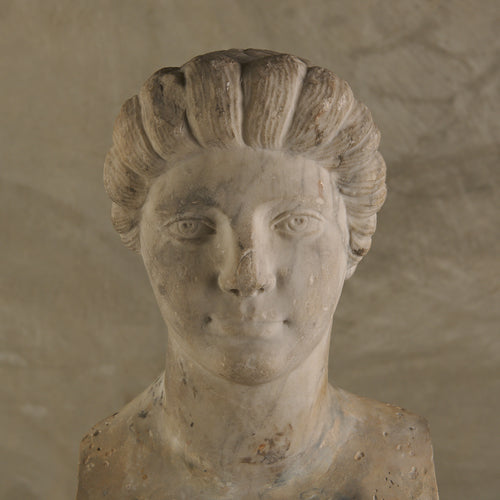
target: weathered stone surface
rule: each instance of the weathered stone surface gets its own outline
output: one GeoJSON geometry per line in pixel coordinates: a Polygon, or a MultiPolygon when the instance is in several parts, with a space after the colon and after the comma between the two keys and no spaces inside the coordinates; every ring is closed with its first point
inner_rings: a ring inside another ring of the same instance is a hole
{"type": "Polygon", "coordinates": [[[115,123],[112,148],[105,161],[104,183],[115,207],[123,208],[115,227],[126,245],[141,255],[167,329],[166,370],[152,386],[123,409],[90,430],[81,443],[77,499],[285,499],[438,499],[432,448],[426,420],[397,407],[354,396],[327,383],[332,319],[344,285],[370,247],[378,213],[385,199],[385,162],[377,150],[380,136],[366,107],[355,99],[348,85],[334,74],[291,55],[266,51],[233,49],[198,56],[179,68],[166,68],[156,74],[175,74],[179,87],[173,97],[164,91],[163,82],[153,75],[140,93],[148,108],[144,115],[137,96],[126,101],[115,123]],[[146,130],[157,140],[156,127],[176,123],[176,137],[166,139],[170,147],[153,147],[146,130]],[[174,141],[182,150],[189,141],[192,148],[180,156],[174,141]]]}
{"type": "Polygon", "coordinates": [[[0,362],[1,390],[0,498],[67,500],[75,495],[78,442],[85,431],[103,416],[114,413],[151,383],[164,366],[164,327],[142,266],[136,256],[125,251],[105,216],[110,203],[102,189],[102,160],[110,145],[111,122],[123,101],[137,91],[145,76],[168,61],[177,65],[202,52],[230,46],[262,46],[299,54],[335,71],[349,81],[357,97],[368,103],[383,137],[381,148],[387,163],[389,195],[382,211],[373,246],[353,280],[348,281],[336,313],[334,351],[330,373],[342,388],[383,401],[392,401],[428,418],[431,428],[441,497],[497,500],[499,489],[497,416],[500,410],[498,367],[498,286],[493,278],[499,271],[499,93],[497,0],[433,2],[312,1],[290,0],[147,2],[71,2],[59,1],[29,2],[4,0],[0,15],[1,86],[0,169],[0,362]]]}

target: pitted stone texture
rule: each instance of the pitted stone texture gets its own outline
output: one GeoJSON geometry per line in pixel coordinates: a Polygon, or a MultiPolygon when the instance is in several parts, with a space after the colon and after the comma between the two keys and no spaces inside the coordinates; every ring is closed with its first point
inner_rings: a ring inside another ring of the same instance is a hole
{"type": "Polygon", "coordinates": [[[0,194],[0,316],[0,369],[2,377],[0,427],[4,430],[0,451],[0,497],[64,500],[75,496],[79,439],[94,422],[115,412],[151,383],[163,367],[164,327],[141,264],[124,250],[105,215],[110,204],[102,188],[102,160],[109,147],[112,121],[124,99],[137,91],[146,74],[170,61],[177,66],[197,53],[223,47],[265,46],[302,55],[341,74],[371,110],[383,136],[382,149],[389,168],[389,196],[380,218],[374,244],[354,279],[348,282],[335,317],[335,351],[329,373],[342,388],[380,400],[395,402],[427,417],[431,425],[441,497],[498,500],[499,482],[497,416],[500,411],[498,368],[498,288],[492,277],[499,272],[499,181],[498,157],[500,76],[498,70],[497,1],[400,2],[314,1],[306,6],[302,0],[270,1],[67,2],[48,0],[41,2],[3,2],[1,15],[2,87],[0,194]]]}

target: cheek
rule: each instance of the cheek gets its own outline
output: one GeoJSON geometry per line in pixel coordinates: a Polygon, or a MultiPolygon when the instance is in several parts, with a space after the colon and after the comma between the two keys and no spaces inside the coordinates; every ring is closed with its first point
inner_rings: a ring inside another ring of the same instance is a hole
{"type": "Polygon", "coordinates": [[[148,245],[149,251],[142,256],[160,308],[163,313],[181,313],[195,300],[204,281],[208,281],[207,266],[199,252],[192,252],[169,242],[162,244],[158,241],[148,245]]]}
{"type": "Polygon", "coordinates": [[[333,238],[322,238],[317,240],[312,245],[298,251],[293,268],[293,278],[290,284],[296,291],[295,299],[298,313],[304,318],[314,320],[322,317],[329,318],[338,301],[345,277],[346,261],[346,256],[343,244],[333,238]]]}

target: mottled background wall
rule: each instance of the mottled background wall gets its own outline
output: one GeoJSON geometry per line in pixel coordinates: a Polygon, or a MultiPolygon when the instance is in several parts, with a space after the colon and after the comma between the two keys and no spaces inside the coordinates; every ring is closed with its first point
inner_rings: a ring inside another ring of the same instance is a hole
{"type": "Polygon", "coordinates": [[[433,435],[438,480],[442,499],[497,500],[500,492],[498,423],[500,410],[499,355],[499,213],[500,61],[499,12],[497,0],[345,1],[311,0],[184,1],[120,0],[0,0],[0,343],[1,402],[0,421],[0,498],[9,500],[70,499],[75,494],[78,442],[89,427],[117,409],[148,385],[162,369],[165,332],[140,260],[122,246],[109,221],[109,203],[101,184],[103,156],[110,145],[112,124],[122,102],[136,92],[146,77],[161,66],[178,65],[199,53],[230,47],[261,47],[295,53],[330,68],[350,82],[357,96],[369,105],[383,135],[382,151],[387,161],[389,194],[372,250],[345,289],[336,320],[331,376],[342,388],[377,399],[394,402],[428,417],[433,435]]]}

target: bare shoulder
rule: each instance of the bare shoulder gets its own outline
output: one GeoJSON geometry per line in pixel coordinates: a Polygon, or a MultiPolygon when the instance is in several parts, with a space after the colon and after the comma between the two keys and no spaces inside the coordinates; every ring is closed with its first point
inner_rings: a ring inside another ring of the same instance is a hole
{"type": "Polygon", "coordinates": [[[134,489],[136,480],[142,480],[141,470],[137,470],[138,457],[144,454],[149,455],[154,453],[156,439],[154,427],[150,424],[157,405],[161,404],[162,377],[159,377],[152,385],[118,412],[94,425],[83,438],[80,444],[79,471],[77,500],[95,500],[103,498],[125,498],[126,488],[134,489]]]}
{"type": "Polygon", "coordinates": [[[400,407],[357,396],[340,389],[334,389],[342,410],[342,417],[349,430],[349,439],[343,446],[343,460],[348,466],[353,477],[360,477],[361,498],[384,500],[406,498],[411,499],[434,500],[438,498],[434,467],[432,446],[428,423],[426,419],[400,407]]]}

